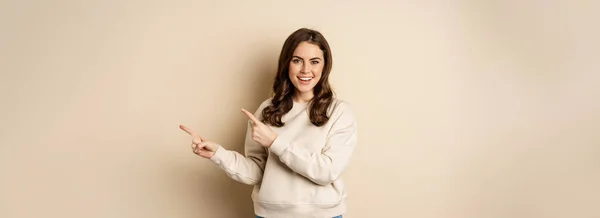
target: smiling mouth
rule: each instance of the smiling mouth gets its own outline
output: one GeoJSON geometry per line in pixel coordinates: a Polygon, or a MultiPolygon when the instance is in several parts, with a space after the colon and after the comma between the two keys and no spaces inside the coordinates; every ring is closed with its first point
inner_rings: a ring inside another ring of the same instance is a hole
{"type": "Polygon", "coordinates": [[[312,78],[313,77],[296,77],[298,78],[300,83],[303,84],[309,84],[311,82],[312,78]]]}

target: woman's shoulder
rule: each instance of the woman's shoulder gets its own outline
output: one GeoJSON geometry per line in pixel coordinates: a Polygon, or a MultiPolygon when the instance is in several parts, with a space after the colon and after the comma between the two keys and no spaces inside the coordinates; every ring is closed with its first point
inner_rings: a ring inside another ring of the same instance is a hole
{"type": "Polygon", "coordinates": [[[357,126],[357,118],[354,111],[352,104],[350,102],[340,99],[334,99],[329,109],[329,115],[328,113],[330,119],[331,125],[340,127],[357,126]]]}
{"type": "Polygon", "coordinates": [[[259,112],[261,111],[265,108],[271,105],[272,105],[272,101],[273,97],[268,97],[268,98],[262,101],[258,107],[256,111],[259,112]]]}
{"type": "Polygon", "coordinates": [[[354,116],[353,107],[353,105],[348,101],[342,99],[336,98],[334,98],[329,108],[329,112],[330,116],[341,116],[342,114],[346,114],[346,116],[354,116]]]}
{"type": "MultiPolygon", "coordinates": [[[[328,108],[328,114],[331,116],[336,116],[336,114],[340,115],[344,113],[348,114],[353,116],[353,106],[349,101],[338,98],[333,98],[331,103],[328,108]]],[[[273,103],[272,104],[273,97],[268,97],[260,103],[259,107],[258,107],[257,111],[261,111],[265,108],[272,105],[273,103]]]]}

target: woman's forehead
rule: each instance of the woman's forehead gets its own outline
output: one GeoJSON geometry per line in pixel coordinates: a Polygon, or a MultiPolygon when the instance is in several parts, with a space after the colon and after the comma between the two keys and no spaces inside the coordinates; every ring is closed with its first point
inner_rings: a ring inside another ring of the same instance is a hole
{"type": "Polygon", "coordinates": [[[323,52],[318,45],[313,44],[306,42],[301,42],[296,48],[293,54],[296,56],[303,58],[308,58],[321,57],[323,56],[323,52]]]}

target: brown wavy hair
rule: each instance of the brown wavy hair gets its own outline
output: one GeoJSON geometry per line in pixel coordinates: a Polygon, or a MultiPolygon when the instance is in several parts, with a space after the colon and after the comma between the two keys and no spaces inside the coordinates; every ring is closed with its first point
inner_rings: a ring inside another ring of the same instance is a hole
{"type": "Polygon", "coordinates": [[[292,108],[293,104],[293,99],[296,89],[291,81],[289,77],[289,65],[296,47],[302,42],[307,42],[318,46],[323,51],[324,63],[322,74],[320,79],[313,89],[314,96],[309,105],[310,111],[309,115],[311,123],[317,126],[323,126],[329,119],[327,112],[334,99],[335,94],[331,88],[328,79],[332,66],[332,55],[329,44],[323,35],[318,31],[306,28],[300,28],[291,34],[285,41],[280,54],[277,71],[273,86],[273,96],[271,102],[272,104],[264,108],[262,112],[262,121],[273,126],[280,127],[284,126],[282,120],[282,116],[289,112],[292,108]]]}

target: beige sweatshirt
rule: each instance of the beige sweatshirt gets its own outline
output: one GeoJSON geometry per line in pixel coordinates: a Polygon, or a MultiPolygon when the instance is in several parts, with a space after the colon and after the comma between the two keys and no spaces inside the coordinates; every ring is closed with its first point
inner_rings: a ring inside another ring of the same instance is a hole
{"type": "MultiPolygon", "coordinates": [[[[268,150],[264,147],[252,140],[252,130],[249,123],[245,141],[245,155],[219,147],[211,160],[227,173],[229,177],[239,182],[254,186],[252,197],[256,215],[268,218],[329,218],[344,214],[346,210],[346,190],[341,175],[348,166],[349,161],[357,143],[357,124],[354,116],[348,104],[336,98],[329,110],[330,119],[324,126],[318,127],[310,123],[309,117],[308,104],[294,102],[292,110],[282,117],[283,127],[270,127],[279,135],[268,150]]],[[[271,99],[267,99],[259,106],[254,115],[260,120],[262,116],[262,109],[271,104],[271,99]]]]}

